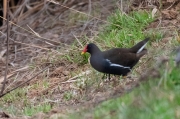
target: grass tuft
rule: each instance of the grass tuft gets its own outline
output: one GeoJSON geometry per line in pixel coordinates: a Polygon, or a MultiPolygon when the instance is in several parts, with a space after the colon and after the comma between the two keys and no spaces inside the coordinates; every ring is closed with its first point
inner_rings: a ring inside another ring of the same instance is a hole
{"type": "Polygon", "coordinates": [[[128,14],[123,13],[119,10],[117,10],[113,15],[108,18],[108,21],[112,23],[113,24],[108,24],[103,31],[99,36],[99,40],[103,41],[107,46],[112,47],[128,47],[132,46],[138,42],[134,41],[135,40],[142,40],[146,37],[148,37],[143,32],[146,26],[154,20],[148,12],[143,10],[135,11],[127,15],[128,14]],[[119,26],[116,26],[117,24],[119,26]],[[115,23],[116,25],[114,25],[115,23]]]}
{"type": "Polygon", "coordinates": [[[36,105],[38,106],[33,106],[25,107],[24,110],[24,114],[28,116],[31,116],[39,112],[44,112],[45,113],[51,110],[52,107],[51,106],[49,103],[44,103],[46,104],[36,105]]]}
{"type": "Polygon", "coordinates": [[[104,102],[99,106],[95,108],[94,114],[94,118],[100,118],[104,117],[106,119],[115,118],[130,119],[128,118],[138,119],[142,119],[146,118],[148,119],[163,118],[172,119],[179,118],[176,114],[179,107],[178,105],[180,104],[179,101],[180,98],[179,93],[180,86],[179,77],[180,79],[179,69],[173,66],[169,70],[165,69],[160,69],[162,72],[162,76],[161,80],[157,79],[152,79],[147,82],[140,85],[140,87],[134,90],[130,93],[123,96],[123,97],[104,102]]]}

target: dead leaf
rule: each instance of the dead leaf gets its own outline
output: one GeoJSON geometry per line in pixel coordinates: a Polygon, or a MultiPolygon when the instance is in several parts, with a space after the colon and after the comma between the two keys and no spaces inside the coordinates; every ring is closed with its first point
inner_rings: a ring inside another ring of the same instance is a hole
{"type": "Polygon", "coordinates": [[[164,10],[162,11],[162,15],[163,19],[175,19],[177,17],[178,13],[178,12],[172,9],[173,10],[164,10]]]}
{"type": "Polygon", "coordinates": [[[157,11],[157,10],[156,6],[152,11],[152,17],[153,19],[155,15],[157,11]]]}
{"type": "Polygon", "coordinates": [[[4,54],[5,54],[7,50],[5,49],[6,50],[2,50],[0,53],[0,59],[1,61],[4,54]]]}
{"type": "Polygon", "coordinates": [[[173,25],[177,25],[175,24],[178,23],[177,19],[174,19],[169,22],[172,23],[173,25]]]}
{"type": "Polygon", "coordinates": [[[57,68],[50,74],[50,76],[59,75],[64,71],[64,67],[62,66],[61,66],[57,68]]]}
{"type": "Polygon", "coordinates": [[[63,71],[62,73],[66,76],[70,74],[70,72],[68,71],[63,71]]]}
{"type": "Polygon", "coordinates": [[[63,72],[64,68],[64,67],[61,66],[57,68],[52,72],[56,73],[60,73],[63,72]]]}
{"type": "Polygon", "coordinates": [[[175,8],[177,12],[178,11],[180,10],[180,1],[176,6],[175,8]]]}

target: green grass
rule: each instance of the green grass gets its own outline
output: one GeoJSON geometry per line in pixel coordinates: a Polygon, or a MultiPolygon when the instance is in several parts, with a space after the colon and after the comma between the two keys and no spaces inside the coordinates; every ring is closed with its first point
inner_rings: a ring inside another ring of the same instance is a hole
{"type": "Polygon", "coordinates": [[[17,101],[21,101],[19,100],[24,101],[22,99],[26,100],[27,99],[26,96],[27,89],[21,88],[23,89],[17,89],[10,93],[6,95],[2,98],[1,99],[0,104],[2,100],[3,102],[7,103],[11,103],[17,101]]]}
{"type": "Polygon", "coordinates": [[[28,88],[19,88],[6,95],[2,98],[1,97],[0,104],[1,109],[8,111],[10,114],[15,115],[20,115],[24,114],[28,116],[34,115],[35,114],[39,112],[47,112],[51,109],[51,105],[48,103],[43,104],[39,105],[35,105],[33,101],[33,103],[28,99],[27,94],[28,88]]]}
{"type": "MultiPolygon", "coordinates": [[[[93,109],[82,110],[78,112],[71,114],[69,118],[78,119],[83,118],[83,119],[88,117],[96,119],[155,119],[176,119],[180,118],[180,97],[179,93],[180,87],[180,76],[179,69],[175,67],[171,60],[169,67],[165,67],[157,69],[161,72],[161,78],[153,79],[149,79],[148,81],[141,83],[138,88],[133,89],[133,91],[122,96],[118,98],[109,100],[102,103],[97,106],[93,109]]],[[[146,11],[141,10],[132,12],[128,14],[121,13],[118,9],[113,15],[108,18],[108,21],[112,23],[107,25],[103,27],[103,29],[99,34],[96,41],[97,45],[103,49],[103,47],[130,47],[146,37],[150,37],[152,40],[152,42],[157,42],[162,39],[165,32],[155,29],[151,28],[148,32],[144,29],[154,20],[151,16],[151,13],[146,11]]],[[[150,67],[155,64],[148,64],[150,67]]],[[[84,57],[87,58],[87,56],[84,57]]]]}
{"type": "Polygon", "coordinates": [[[161,77],[159,80],[158,78],[154,79],[149,79],[148,81],[141,83],[139,87],[135,89],[131,92],[124,95],[118,98],[109,100],[102,103],[97,106],[93,109],[89,109],[81,111],[70,116],[70,118],[77,119],[83,119],[88,117],[88,116],[93,118],[96,119],[145,119],[179,119],[180,117],[179,110],[180,112],[180,97],[179,93],[180,87],[180,76],[179,69],[177,68],[171,63],[168,68],[164,66],[157,70],[161,71],[161,77]]]}
{"type": "Polygon", "coordinates": [[[117,10],[113,15],[108,18],[108,21],[113,24],[109,24],[103,28],[103,33],[102,31],[99,35],[99,39],[102,43],[102,40],[107,46],[112,47],[128,47],[132,46],[138,42],[136,41],[138,41],[142,40],[150,34],[144,34],[143,32],[146,26],[154,20],[149,12],[142,10],[132,12],[129,14],[122,13],[121,11],[117,10]]]}
{"type": "Polygon", "coordinates": [[[25,107],[23,111],[25,115],[30,116],[31,116],[39,112],[44,112],[45,113],[51,110],[52,107],[51,106],[49,103],[44,103],[46,104],[36,105],[38,106],[33,106],[25,107]]]}
{"type": "Polygon", "coordinates": [[[180,97],[179,93],[180,87],[180,83],[179,79],[180,79],[179,69],[174,67],[174,68],[167,71],[164,71],[168,69],[161,69],[162,72],[161,76],[162,75],[161,79],[150,79],[147,84],[147,82],[141,84],[141,86],[130,93],[123,96],[119,98],[107,101],[103,103],[99,106],[95,108],[94,113],[94,118],[98,119],[103,117],[105,119],[118,119],[116,118],[123,119],[131,119],[129,118],[138,119],[168,119],[176,119],[180,118],[180,114],[179,116],[178,114],[180,110],[180,97]]]}
{"type": "MultiPolygon", "coordinates": [[[[116,47],[130,47],[134,45],[141,40],[142,40],[147,37],[150,37],[154,39],[158,39],[162,38],[162,36],[161,32],[151,32],[145,33],[144,31],[147,25],[151,23],[154,20],[149,12],[142,10],[132,12],[129,14],[122,13],[120,10],[117,10],[116,12],[109,17],[108,18],[108,22],[112,23],[104,26],[97,37],[96,41],[98,46],[103,49],[106,49],[102,47],[111,47],[109,48],[116,47]]],[[[83,64],[88,62],[88,60],[89,54],[86,53],[81,60],[77,60],[79,61],[84,62],[80,64],[83,64]]],[[[76,59],[78,57],[72,57],[76,59]]]]}
{"type": "MultiPolygon", "coordinates": [[[[160,68],[161,74],[161,79],[151,79],[147,82],[142,83],[139,87],[128,93],[118,98],[109,100],[102,103],[98,105],[94,108],[91,108],[74,113],[70,115],[70,118],[77,119],[83,118],[90,117],[97,119],[147,119],[173,119],[180,118],[180,100],[179,90],[180,88],[180,77],[179,70],[172,65],[172,67],[167,69],[166,67],[160,68]]],[[[146,31],[146,27],[154,20],[151,16],[151,12],[143,11],[145,10],[134,11],[128,14],[123,13],[118,10],[108,18],[108,21],[113,23],[105,25],[98,35],[96,41],[95,41],[100,48],[105,49],[108,47],[131,47],[139,41],[147,37],[151,37],[151,39],[157,39],[152,41],[156,42],[163,37],[163,32],[151,29],[151,31],[146,31]]],[[[22,114],[30,116],[35,114],[39,112],[47,112],[53,107],[48,103],[35,104],[30,100],[28,100],[26,95],[28,88],[22,88],[16,90],[5,96],[1,99],[0,106],[5,110],[12,114],[17,115],[22,115],[22,114]],[[19,107],[16,106],[20,103],[19,107]],[[5,103],[6,107],[3,107],[5,103]]],[[[81,55],[77,46],[75,44],[71,47],[70,51],[63,55],[55,55],[51,52],[47,54],[47,56],[39,61],[41,65],[48,63],[46,62],[56,65],[63,62],[69,62],[73,64],[78,64],[80,68],[77,68],[81,70],[81,66],[88,62],[89,54],[81,55]]],[[[80,81],[75,82],[75,86],[82,90],[91,89],[95,90],[100,88],[101,81],[100,79],[102,74],[98,72],[93,70],[93,72],[90,80],[85,80],[85,82],[80,81]]],[[[65,92],[63,96],[64,101],[68,101],[74,99],[75,96],[71,90],[65,92]]],[[[87,18],[81,15],[77,14],[72,14],[68,17],[73,17],[78,16],[76,20],[86,20],[87,18]]],[[[48,82],[44,81],[42,86],[47,89],[49,86],[48,82]]],[[[37,84],[33,84],[33,88],[37,88],[41,85],[37,84]]],[[[35,64],[31,65],[32,69],[37,68],[35,64]]],[[[76,98],[87,98],[82,95],[76,98]]],[[[72,20],[72,24],[75,24],[76,19],[72,20]]],[[[79,70],[72,72],[72,74],[76,73],[75,76],[79,70]]],[[[147,64],[150,66],[152,64],[147,64]]]]}

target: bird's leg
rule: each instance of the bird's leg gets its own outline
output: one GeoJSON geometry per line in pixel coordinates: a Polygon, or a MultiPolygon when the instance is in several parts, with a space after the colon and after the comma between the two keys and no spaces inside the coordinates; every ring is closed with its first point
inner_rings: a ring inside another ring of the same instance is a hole
{"type": "Polygon", "coordinates": [[[102,78],[103,79],[108,75],[106,74],[104,74],[102,78]]]}
{"type": "Polygon", "coordinates": [[[103,80],[106,76],[106,79],[110,81],[110,75],[109,73],[107,77],[107,74],[104,74],[102,78],[103,80]]]}
{"type": "Polygon", "coordinates": [[[110,74],[108,74],[108,78],[110,82],[110,74]]]}

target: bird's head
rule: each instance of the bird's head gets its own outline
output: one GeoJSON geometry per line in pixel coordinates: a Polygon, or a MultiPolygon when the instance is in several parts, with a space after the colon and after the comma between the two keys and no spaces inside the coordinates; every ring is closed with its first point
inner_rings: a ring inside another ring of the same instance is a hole
{"type": "Polygon", "coordinates": [[[100,51],[98,47],[94,44],[93,43],[89,43],[88,46],[87,44],[81,54],[86,54],[84,53],[89,52],[91,54],[95,52],[96,52],[100,51]]]}
{"type": "Polygon", "coordinates": [[[88,45],[86,45],[84,49],[81,53],[82,55],[86,53],[88,50],[88,45]]]}

